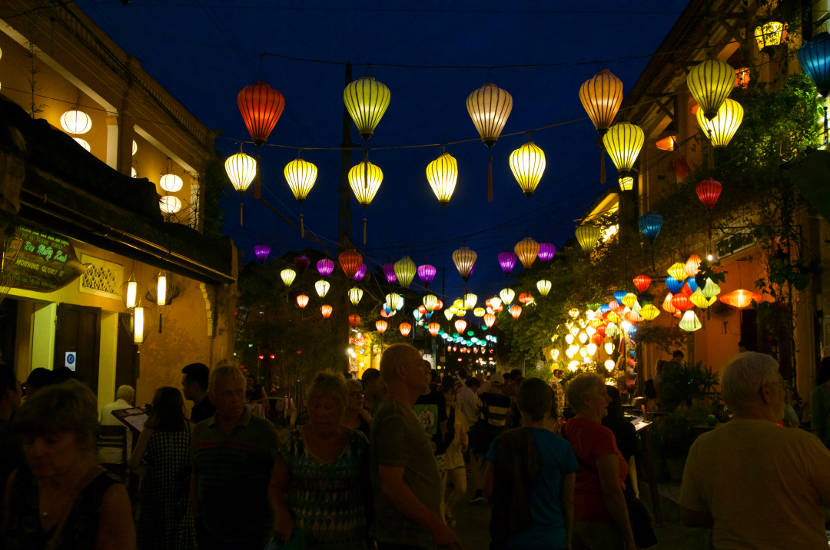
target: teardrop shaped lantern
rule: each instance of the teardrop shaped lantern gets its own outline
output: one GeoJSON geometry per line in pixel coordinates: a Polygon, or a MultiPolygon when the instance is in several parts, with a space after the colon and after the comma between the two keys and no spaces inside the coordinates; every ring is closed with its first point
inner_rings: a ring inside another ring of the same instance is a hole
{"type": "Polygon", "coordinates": [[[353,314],[348,316],[348,320],[351,327],[357,328],[360,324],[361,320],[360,316],[356,314],[353,314]]]}
{"type": "Polygon", "coordinates": [[[646,213],[638,218],[638,225],[643,235],[650,240],[656,239],[662,227],[663,219],[661,215],[654,213],[646,213]]]}
{"type": "Polygon", "coordinates": [[[693,310],[687,310],[683,315],[679,324],[679,328],[685,331],[689,332],[693,332],[698,330],[702,328],[702,325],[696,314],[693,310]]]}
{"type": "Polygon", "coordinates": [[[321,298],[325,297],[329,290],[331,286],[329,282],[323,279],[321,279],[315,282],[315,290],[319,297],[321,298]]]}
{"type": "Polygon", "coordinates": [[[543,279],[539,279],[536,284],[537,289],[542,296],[547,296],[551,290],[552,284],[551,280],[543,279]]]}
{"type": "Polygon", "coordinates": [[[820,95],[826,98],[830,92],[830,35],[826,32],[821,32],[816,35],[810,40],[803,43],[797,54],[798,60],[802,68],[807,75],[815,84],[820,95]]]}
{"type": "Polygon", "coordinates": [[[722,184],[710,177],[703,180],[696,185],[696,193],[699,199],[707,209],[711,210],[717,202],[722,190],[722,184]]]}
{"type": "Polygon", "coordinates": [[[638,313],[645,321],[650,321],[656,318],[660,313],[659,309],[654,305],[649,303],[642,307],[638,313]]]}
{"type": "Polygon", "coordinates": [[[517,258],[513,252],[505,251],[506,252],[499,253],[497,257],[500,266],[505,275],[509,275],[514,269],[517,258]]]}
{"type": "Polygon", "coordinates": [[[735,72],[733,67],[726,63],[715,59],[709,59],[692,68],[686,77],[687,85],[693,97],[703,111],[703,115],[708,119],[714,118],[721,105],[735,86],[735,72]]]}
{"type": "Polygon", "coordinates": [[[517,243],[514,248],[514,251],[521,262],[526,269],[531,267],[535,261],[539,250],[539,245],[535,240],[530,237],[526,237],[517,243]]]}
{"type": "Polygon", "coordinates": [[[368,206],[374,198],[383,180],[383,172],[378,166],[365,159],[351,168],[348,174],[349,183],[352,190],[360,205],[364,207],[368,206]]]}
{"type": "Polygon", "coordinates": [[[598,132],[602,134],[610,127],[621,105],[623,94],[623,82],[607,69],[603,69],[580,86],[579,93],[580,100],[585,110],[598,132]]]}
{"type": "MultiPolygon", "coordinates": [[[[318,171],[316,165],[302,159],[298,158],[287,163],[284,169],[284,176],[289,187],[296,200],[301,204],[305,200],[316,181],[318,171]]],[[[304,235],[303,213],[300,214],[301,224],[301,234],[304,235]]]]}
{"type": "Polygon", "coordinates": [[[721,288],[712,279],[707,277],[707,278],[701,292],[707,299],[710,299],[717,296],[721,292],[721,288]]]}
{"type": "Polygon", "coordinates": [[[360,302],[363,296],[363,291],[358,287],[351,287],[348,292],[349,299],[353,306],[357,306],[360,302]]]}
{"type": "Polygon", "coordinates": [[[296,271],[289,267],[284,269],[280,271],[280,276],[282,281],[286,287],[290,287],[296,277],[296,271]]]}
{"type": "Polygon", "coordinates": [[[518,184],[525,196],[529,197],[533,194],[543,175],[546,165],[545,152],[531,141],[516,149],[509,155],[509,166],[518,184]]]}
{"type": "Polygon", "coordinates": [[[513,103],[512,96],[506,91],[493,84],[486,84],[469,94],[466,101],[467,110],[485,146],[492,148],[497,141],[504,127],[512,109],[513,103]]]}
{"type": "Polygon", "coordinates": [[[540,261],[546,262],[551,260],[554,258],[556,251],[556,247],[551,243],[539,243],[539,250],[537,258],[540,261]]]}
{"type": "Polygon", "coordinates": [[[242,193],[248,189],[256,176],[257,164],[254,158],[244,153],[240,152],[230,156],[226,160],[224,164],[227,175],[232,185],[236,191],[242,193]]]}
{"type": "Polygon", "coordinates": [[[253,247],[255,256],[260,262],[264,262],[268,257],[271,251],[270,246],[263,244],[258,244],[253,247]]]}
{"type": "Polygon", "coordinates": [[[382,269],[387,282],[387,283],[391,284],[397,282],[397,277],[394,268],[394,264],[390,263],[382,265],[382,269]]]}
{"type": "Polygon", "coordinates": [[[394,270],[398,283],[405,288],[408,288],[414,278],[416,271],[416,265],[412,259],[408,256],[407,256],[394,263],[394,270]]]}
{"type": "Polygon", "coordinates": [[[518,319],[522,312],[522,306],[517,304],[515,304],[510,306],[508,310],[510,314],[514,319],[518,319]]]}
{"type": "Polygon", "coordinates": [[[440,324],[436,322],[431,322],[433,323],[429,323],[427,327],[430,334],[434,337],[440,332],[440,324]]]}
{"type": "Polygon", "coordinates": [[[455,314],[453,310],[450,308],[446,309],[445,309],[443,313],[445,317],[448,321],[452,319],[452,318],[455,314]]]}
{"type": "Polygon", "coordinates": [[[438,298],[433,294],[427,294],[422,298],[422,302],[427,311],[434,311],[436,307],[438,302],[438,298]]]}
{"type": "Polygon", "coordinates": [[[285,106],[285,100],[282,94],[265,82],[257,82],[242,89],[237,96],[238,107],[252,140],[259,146],[266,142],[282,114],[285,106]]]}
{"type": "Polygon", "coordinates": [[[454,322],[454,326],[456,330],[459,334],[463,332],[466,328],[467,326],[467,322],[463,319],[458,319],[454,322]]]}
{"type": "Polygon", "coordinates": [[[575,231],[575,235],[580,246],[584,251],[588,252],[594,249],[600,237],[601,230],[597,225],[590,223],[586,223],[579,226],[575,231]]]}
{"type": "Polygon", "coordinates": [[[321,314],[323,318],[328,319],[331,315],[333,311],[333,307],[331,305],[325,304],[321,306],[321,314]]]}
{"type": "Polygon", "coordinates": [[[652,282],[651,278],[643,274],[636,276],[633,280],[633,282],[638,291],[642,293],[646,291],[652,282]]]}
{"type": "Polygon", "coordinates": [[[411,324],[407,322],[404,322],[399,325],[399,330],[402,336],[404,337],[408,337],[411,332],[412,328],[411,324]]]}
{"type": "Polygon", "coordinates": [[[761,295],[746,289],[737,289],[722,296],[718,299],[722,302],[738,309],[743,309],[749,307],[754,302],[760,302],[762,298],[761,295]]]}
{"type": "Polygon", "coordinates": [[[468,280],[477,258],[476,252],[466,246],[455,250],[452,254],[452,258],[459,274],[465,282],[468,280]]]}
{"type": "Polygon", "coordinates": [[[512,303],[515,297],[515,292],[510,288],[504,288],[499,292],[499,296],[504,305],[508,305],[512,303]]]}
{"type": "Polygon", "coordinates": [[[316,263],[316,268],[319,274],[324,277],[331,275],[334,269],[334,261],[328,258],[323,258],[316,263]]]}
{"type": "Polygon", "coordinates": [[[473,293],[465,293],[462,299],[463,301],[463,308],[466,310],[470,310],[474,308],[477,302],[478,296],[473,293]]]}
{"type": "Polygon", "coordinates": [[[387,86],[371,77],[363,77],[348,84],[343,92],[344,103],[361,136],[365,140],[370,139],[374,131],[388,107],[391,99],[391,93],[387,86]]]}
{"type": "Polygon", "coordinates": [[[300,294],[296,296],[296,302],[298,306],[300,309],[304,309],[307,305],[309,301],[309,296],[305,294],[300,294]]]}
{"type": "Polygon", "coordinates": [[[711,141],[713,147],[718,148],[726,147],[734,136],[740,126],[743,119],[744,111],[742,106],[736,101],[729,98],[726,98],[719,108],[715,117],[710,120],[705,118],[702,108],[698,110],[696,116],[697,121],[705,137],[711,141]]]}
{"type": "Polygon", "coordinates": [[[355,281],[360,282],[365,276],[367,272],[368,268],[366,264],[362,263],[358,268],[353,278],[355,281]]]}
{"type": "Polygon", "coordinates": [[[349,249],[342,252],[338,255],[338,261],[347,279],[353,279],[362,264],[363,258],[361,254],[356,249],[349,249]]]}
{"type": "Polygon", "coordinates": [[[437,273],[437,269],[433,266],[429,264],[425,264],[418,266],[417,271],[418,276],[427,288],[434,279],[437,273]]]}
{"type": "MultiPolygon", "coordinates": [[[[602,138],[603,144],[618,172],[621,180],[627,177],[631,177],[630,173],[637,158],[644,142],[644,132],[639,126],[628,123],[619,123],[610,127],[602,138]]],[[[628,186],[621,182],[621,188],[628,186]]]]}
{"type": "Polygon", "coordinates": [[[491,313],[488,313],[483,316],[483,320],[488,329],[493,327],[492,326],[495,324],[496,320],[496,315],[491,313]]]}
{"type": "Polygon", "coordinates": [[[457,160],[448,153],[444,153],[426,166],[426,177],[432,189],[440,204],[444,206],[449,202],[456,186],[458,177],[458,169],[457,160]]]}
{"type": "Polygon", "coordinates": [[[383,334],[387,330],[388,326],[388,322],[382,319],[380,319],[376,321],[375,326],[378,333],[383,334]]]}

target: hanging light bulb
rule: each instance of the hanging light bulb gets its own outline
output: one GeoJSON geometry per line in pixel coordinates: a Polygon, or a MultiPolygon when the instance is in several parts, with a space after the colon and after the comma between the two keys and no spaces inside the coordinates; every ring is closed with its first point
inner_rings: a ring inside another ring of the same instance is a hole
{"type": "Polygon", "coordinates": [[[552,285],[551,281],[545,279],[541,279],[537,281],[536,286],[539,292],[543,296],[547,296],[551,289],[552,285]]]}
{"type": "Polygon", "coordinates": [[[296,271],[289,267],[280,271],[280,276],[282,281],[286,287],[290,287],[295,279],[296,275],[296,271]]]}
{"type": "Polygon", "coordinates": [[[735,82],[735,72],[733,67],[726,63],[715,59],[710,59],[699,64],[691,69],[686,78],[688,87],[693,97],[703,111],[703,115],[708,119],[714,118],[721,105],[734,88],[735,82]]]}
{"type": "Polygon", "coordinates": [[[633,178],[629,182],[623,183],[622,178],[631,177],[630,173],[637,158],[644,142],[644,132],[639,126],[628,123],[619,123],[610,127],[607,132],[603,135],[602,140],[604,146],[620,175],[621,189],[629,186],[633,187],[633,178]]]}
{"type": "Polygon", "coordinates": [[[139,344],[143,343],[144,339],[144,308],[141,306],[136,306],[133,310],[133,321],[134,343],[139,344]]]}
{"type": "Polygon", "coordinates": [[[315,285],[315,290],[318,296],[321,298],[325,297],[329,290],[331,286],[329,282],[323,279],[319,279],[321,280],[316,281],[314,287],[315,285]]]}
{"type": "Polygon", "coordinates": [[[357,306],[360,302],[363,296],[363,291],[358,287],[351,287],[348,292],[349,298],[352,305],[357,306]]]}
{"type": "Polygon", "coordinates": [[[512,152],[509,157],[509,165],[512,172],[523,193],[529,197],[533,194],[543,175],[546,165],[545,155],[542,149],[537,146],[531,141],[524,144],[512,152]]]}
{"type": "Polygon", "coordinates": [[[296,302],[298,306],[300,309],[304,309],[307,305],[309,301],[309,296],[301,293],[302,294],[297,295],[296,298],[296,302]]]}
{"type": "Polygon", "coordinates": [[[374,131],[388,107],[391,99],[391,93],[387,86],[371,77],[362,77],[348,84],[343,92],[344,103],[361,136],[365,140],[370,139],[374,131]]]}
{"type": "Polygon", "coordinates": [[[713,147],[720,148],[727,146],[737,131],[743,119],[744,111],[741,105],[736,101],[726,97],[718,110],[715,117],[711,119],[707,119],[703,113],[702,109],[698,110],[696,116],[697,121],[705,137],[711,141],[713,147]]]}
{"type": "Polygon", "coordinates": [[[687,310],[683,315],[679,324],[679,328],[685,331],[689,332],[693,332],[698,330],[703,327],[696,314],[693,310],[687,310]]]}
{"type": "Polygon", "coordinates": [[[469,279],[477,258],[476,252],[465,246],[455,250],[452,254],[452,258],[459,274],[465,282],[469,279]]]}
{"type": "Polygon", "coordinates": [[[131,275],[131,277],[127,284],[126,295],[126,307],[130,309],[134,308],[136,306],[137,294],[137,281],[133,280],[131,275]]]}
{"type": "Polygon", "coordinates": [[[317,178],[318,170],[316,165],[300,158],[297,158],[287,163],[284,169],[284,177],[295,199],[300,203],[304,201],[315,184],[317,178]]]}
{"type": "Polygon", "coordinates": [[[157,278],[157,305],[162,306],[166,305],[167,297],[167,278],[165,272],[160,272],[157,278]]]}
{"type": "Polygon", "coordinates": [[[533,239],[528,236],[517,243],[514,248],[514,251],[521,262],[526,269],[531,267],[535,261],[539,251],[539,244],[533,239]]]}
{"type": "Polygon", "coordinates": [[[599,227],[590,223],[586,223],[579,226],[575,231],[575,235],[580,246],[586,252],[593,250],[599,240],[601,232],[599,227]]]}
{"type": "Polygon", "coordinates": [[[331,305],[325,304],[321,306],[321,313],[322,317],[326,319],[330,317],[333,311],[333,307],[331,305]]]}
{"type": "Polygon", "coordinates": [[[510,305],[513,301],[515,297],[515,293],[510,287],[502,289],[499,293],[499,296],[504,305],[510,305]]]}
{"type": "Polygon", "coordinates": [[[230,156],[225,162],[224,166],[229,179],[234,188],[241,193],[248,189],[256,176],[257,166],[256,160],[248,155],[240,152],[230,156]]]}
{"type": "Polygon", "coordinates": [[[416,271],[416,265],[412,259],[408,256],[407,256],[394,263],[394,270],[398,283],[405,288],[408,288],[414,278],[416,271]]]}
{"type": "Polygon", "coordinates": [[[428,164],[426,170],[426,177],[432,189],[440,204],[444,206],[449,202],[456,186],[458,177],[458,169],[457,160],[448,153],[444,153],[428,164]]]}

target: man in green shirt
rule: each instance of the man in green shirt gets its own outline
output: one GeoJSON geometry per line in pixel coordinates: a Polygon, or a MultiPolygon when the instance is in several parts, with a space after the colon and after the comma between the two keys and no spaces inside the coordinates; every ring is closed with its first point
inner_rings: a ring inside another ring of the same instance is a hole
{"type": "Polygon", "coordinates": [[[383,353],[380,366],[381,374],[389,392],[379,405],[374,416],[371,433],[372,477],[374,493],[375,522],[373,534],[379,545],[379,550],[403,550],[432,549],[436,547],[462,548],[457,536],[441,519],[440,512],[441,493],[440,476],[428,436],[415,414],[413,407],[419,396],[427,391],[429,383],[419,351],[408,344],[394,344],[383,353]]]}

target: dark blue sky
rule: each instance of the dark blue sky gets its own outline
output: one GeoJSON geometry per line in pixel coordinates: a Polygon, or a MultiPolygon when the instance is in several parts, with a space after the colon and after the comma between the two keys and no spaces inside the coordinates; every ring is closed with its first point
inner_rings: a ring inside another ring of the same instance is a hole
{"type": "MultiPolygon", "coordinates": [[[[354,78],[367,74],[385,83],[391,90],[391,103],[369,146],[439,143],[478,136],[464,106],[467,94],[489,81],[511,92],[515,103],[505,133],[586,117],[577,96],[580,84],[604,67],[623,79],[626,94],[687,3],[679,0],[564,2],[430,1],[388,2],[279,2],[268,0],[134,0],[126,6],[114,1],[82,0],[77,4],[206,125],[221,132],[216,145],[224,155],[238,150],[237,140],[249,139],[235,102],[238,90],[260,78],[259,54],[266,51],[296,57],[352,61],[354,78]],[[525,64],[560,64],[545,68],[452,70],[367,67],[365,63],[485,66],[525,64]]],[[[587,118],[575,123],[534,133],[531,138],[545,151],[548,167],[536,193],[529,200],[522,195],[506,163],[509,153],[528,139],[524,135],[501,139],[494,149],[495,202],[487,203],[487,151],[480,142],[452,146],[448,150],[459,162],[459,182],[449,206],[441,209],[426,180],[424,167],[441,153],[439,148],[373,152],[369,158],[384,170],[384,182],[368,210],[368,242],[363,254],[376,264],[410,255],[417,264],[428,263],[447,268],[447,294],[459,294],[462,283],[449,257],[453,249],[466,244],[478,252],[479,260],[469,287],[480,296],[504,286],[495,255],[526,236],[560,245],[573,235],[575,221],[617,179],[609,161],[608,184],[600,185],[595,130],[587,118]]],[[[301,146],[339,146],[341,140],[344,67],[269,57],[262,64],[263,79],[285,95],[287,107],[268,142],[301,146]]],[[[277,257],[288,250],[319,246],[299,238],[299,232],[250,198],[245,203],[245,228],[238,228],[237,196],[228,193],[224,229],[250,259],[254,243],[268,243],[277,257]]],[[[337,233],[340,152],[307,152],[302,156],[318,165],[318,181],[302,208],[307,228],[329,241],[332,254],[337,233]]],[[[282,169],[296,152],[267,147],[262,152],[263,198],[295,220],[301,211],[283,179],[282,169]]],[[[360,244],[363,213],[352,196],[352,240],[360,244]]],[[[352,124],[353,142],[361,141],[352,124]]]]}

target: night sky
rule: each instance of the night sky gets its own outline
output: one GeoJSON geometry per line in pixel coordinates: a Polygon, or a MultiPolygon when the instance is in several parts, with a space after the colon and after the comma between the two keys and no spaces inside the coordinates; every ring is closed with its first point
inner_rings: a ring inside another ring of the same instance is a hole
{"type": "MultiPolygon", "coordinates": [[[[261,78],[284,94],[287,106],[268,143],[313,147],[339,147],[342,133],[344,66],[265,57],[261,66],[259,53],[353,63],[353,77],[373,76],[391,89],[391,103],[368,145],[372,147],[448,142],[478,136],[464,106],[468,93],[490,81],[511,93],[515,104],[504,132],[516,132],[559,122],[576,122],[533,133],[532,140],[546,152],[547,168],[537,191],[529,200],[521,192],[506,163],[509,153],[528,139],[525,135],[502,138],[493,149],[495,201],[487,203],[487,150],[480,141],[447,148],[459,162],[459,181],[449,206],[440,207],[425,178],[425,166],[442,152],[436,148],[370,152],[370,160],[381,167],[385,177],[375,200],[368,208],[368,244],[361,248],[363,212],[352,195],[352,238],[372,265],[411,256],[416,263],[446,267],[446,293],[459,295],[462,285],[449,254],[463,244],[477,251],[480,257],[469,287],[481,295],[498,291],[504,283],[495,255],[527,236],[559,246],[572,237],[575,221],[611,186],[616,186],[615,168],[607,161],[608,183],[600,185],[597,136],[577,97],[580,84],[604,67],[623,79],[626,94],[687,3],[679,0],[564,2],[329,2],[279,2],[271,0],[134,0],[125,6],[115,1],[83,0],[76,3],[124,49],[207,126],[220,132],[215,145],[224,156],[239,150],[239,142],[250,139],[235,102],[239,90],[261,78]],[[429,69],[378,67],[373,64],[481,66],[543,64],[547,67],[504,69],[429,69]]],[[[304,211],[306,228],[321,237],[329,254],[336,254],[340,151],[307,151],[302,156],[319,167],[318,181],[302,208],[295,202],[281,173],[285,164],[296,156],[296,151],[264,146],[261,155],[263,198],[294,220],[304,211]]],[[[272,258],[304,247],[321,248],[250,197],[245,200],[245,228],[238,227],[238,199],[231,189],[223,200],[226,212],[224,230],[251,261],[253,244],[266,243],[272,247],[272,258]]],[[[352,123],[352,142],[362,142],[352,123]]],[[[354,153],[352,165],[362,158],[354,153]]]]}

